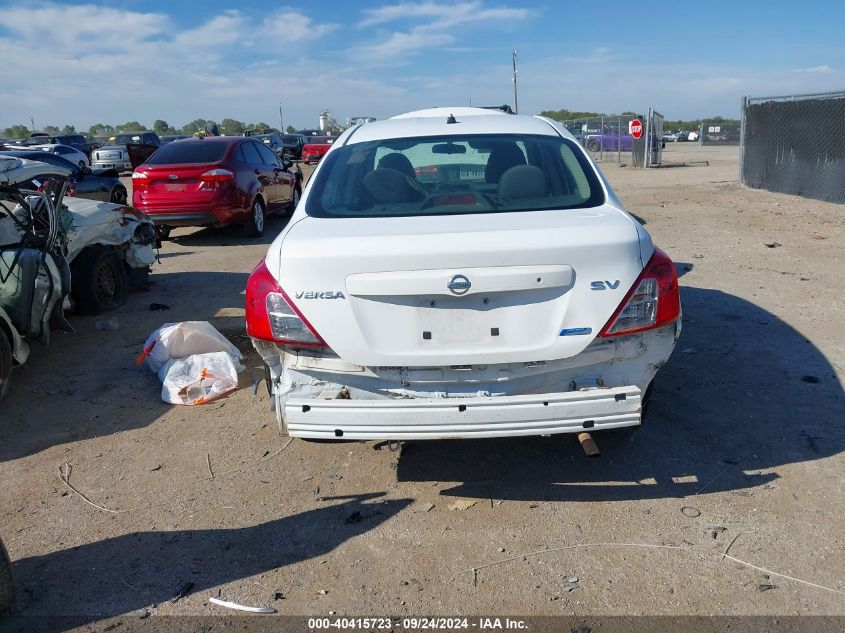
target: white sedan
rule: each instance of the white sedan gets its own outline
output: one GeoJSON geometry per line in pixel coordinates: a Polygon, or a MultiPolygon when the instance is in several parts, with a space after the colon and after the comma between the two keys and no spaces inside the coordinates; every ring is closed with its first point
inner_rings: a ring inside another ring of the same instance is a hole
{"type": "Polygon", "coordinates": [[[265,363],[275,409],[282,432],[294,437],[403,440],[545,435],[638,426],[656,374],[670,356],[682,327],[678,280],[672,260],[653,245],[650,235],[624,208],[593,161],[565,128],[551,119],[458,107],[430,109],[353,127],[337,139],[313,175],[292,218],[248,280],[246,295],[247,331],[265,363]]]}
{"type": "Polygon", "coordinates": [[[86,167],[90,167],[90,162],[88,156],[83,152],[75,148],[61,144],[46,144],[33,146],[26,148],[32,150],[40,150],[58,155],[62,157],[76,165],[81,169],[86,167]]]}

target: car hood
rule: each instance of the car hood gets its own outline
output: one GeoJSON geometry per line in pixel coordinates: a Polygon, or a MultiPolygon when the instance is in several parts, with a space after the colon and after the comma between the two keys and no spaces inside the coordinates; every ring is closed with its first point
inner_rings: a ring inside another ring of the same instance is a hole
{"type": "Polygon", "coordinates": [[[71,176],[71,170],[32,160],[0,156],[0,185],[12,185],[27,181],[39,175],[51,174],[66,177],[71,176]]]}

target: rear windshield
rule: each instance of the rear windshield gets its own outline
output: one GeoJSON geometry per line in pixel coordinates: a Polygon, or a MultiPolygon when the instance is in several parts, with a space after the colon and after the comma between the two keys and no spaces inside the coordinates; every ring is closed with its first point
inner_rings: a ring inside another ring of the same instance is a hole
{"type": "Polygon", "coordinates": [[[333,143],[334,139],[327,137],[310,137],[307,142],[308,144],[317,145],[325,145],[333,143]]]}
{"type": "Polygon", "coordinates": [[[213,142],[203,140],[191,141],[184,142],[178,141],[169,143],[160,147],[145,163],[153,165],[173,164],[208,163],[222,160],[229,146],[227,143],[213,142]]]}
{"type": "Polygon", "coordinates": [[[285,135],[281,138],[283,138],[283,142],[288,143],[294,143],[298,142],[299,138],[298,136],[292,135],[285,135]]]}
{"type": "Polygon", "coordinates": [[[573,141],[554,136],[470,135],[464,136],[406,138],[366,142],[335,148],[328,153],[315,177],[306,205],[307,214],[317,217],[372,217],[507,212],[585,208],[604,204],[604,194],[595,172],[581,149],[573,141]]]}

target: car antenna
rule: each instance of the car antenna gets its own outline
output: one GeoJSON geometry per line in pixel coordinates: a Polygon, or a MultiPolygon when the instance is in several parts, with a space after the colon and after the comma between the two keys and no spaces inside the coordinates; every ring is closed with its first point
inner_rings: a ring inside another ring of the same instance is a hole
{"type": "Polygon", "coordinates": [[[449,124],[453,124],[457,123],[457,122],[453,114],[450,114],[447,118],[446,123],[449,124]]]}

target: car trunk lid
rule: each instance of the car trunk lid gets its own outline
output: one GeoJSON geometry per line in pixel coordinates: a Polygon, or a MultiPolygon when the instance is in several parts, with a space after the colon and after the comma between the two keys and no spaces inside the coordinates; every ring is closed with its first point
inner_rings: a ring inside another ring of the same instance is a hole
{"type": "Polygon", "coordinates": [[[344,360],[366,366],[469,366],[490,363],[530,362],[571,357],[582,351],[606,323],[642,269],[639,235],[630,217],[612,206],[578,210],[379,218],[304,218],[292,227],[278,250],[271,250],[267,263],[288,296],[328,345],[344,360]]]}

